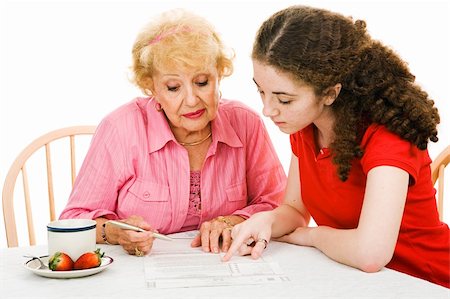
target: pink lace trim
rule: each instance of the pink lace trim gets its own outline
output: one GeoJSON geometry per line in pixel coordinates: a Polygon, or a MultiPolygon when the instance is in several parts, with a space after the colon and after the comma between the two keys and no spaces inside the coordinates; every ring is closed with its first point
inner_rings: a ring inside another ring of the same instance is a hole
{"type": "Polygon", "coordinates": [[[189,205],[188,214],[195,215],[200,215],[201,209],[201,190],[200,185],[201,171],[191,171],[190,174],[190,186],[189,205]]]}

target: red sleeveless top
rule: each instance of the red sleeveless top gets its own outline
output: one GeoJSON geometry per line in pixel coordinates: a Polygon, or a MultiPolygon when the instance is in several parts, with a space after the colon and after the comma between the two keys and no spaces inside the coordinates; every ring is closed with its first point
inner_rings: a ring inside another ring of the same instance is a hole
{"type": "Polygon", "coordinates": [[[435,190],[432,184],[430,166],[431,160],[427,150],[422,151],[408,141],[404,140],[381,125],[371,125],[366,131],[361,144],[364,154],[362,158],[353,161],[348,180],[344,182],[340,181],[329,150],[324,149],[316,156],[313,127],[310,126],[290,136],[292,150],[298,158],[301,177],[301,189],[303,202],[313,218],[317,225],[324,225],[339,229],[352,229],[357,227],[362,207],[368,170],[378,166],[385,165],[398,167],[408,172],[410,176],[410,182],[398,239],[392,260],[388,263],[386,267],[450,288],[450,250],[449,229],[448,225],[440,221],[436,205],[435,190]]]}

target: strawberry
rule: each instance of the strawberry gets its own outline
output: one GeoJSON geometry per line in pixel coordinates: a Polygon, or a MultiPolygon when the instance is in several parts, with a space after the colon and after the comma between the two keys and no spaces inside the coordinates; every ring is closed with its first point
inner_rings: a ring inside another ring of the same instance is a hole
{"type": "Polygon", "coordinates": [[[51,256],[49,260],[49,268],[53,271],[69,271],[73,269],[74,262],[73,261],[68,255],[62,252],[57,252],[51,256]]]}
{"type": "Polygon", "coordinates": [[[103,257],[104,253],[100,252],[100,249],[98,249],[94,252],[89,252],[85,253],[78,258],[74,264],[74,269],[76,270],[93,268],[98,267],[101,265],[101,258],[103,257]]]}

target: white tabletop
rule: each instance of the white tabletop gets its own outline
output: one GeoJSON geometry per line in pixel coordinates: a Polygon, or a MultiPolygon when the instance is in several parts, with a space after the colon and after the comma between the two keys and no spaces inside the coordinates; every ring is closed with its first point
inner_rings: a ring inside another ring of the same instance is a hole
{"type": "MultiPolygon", "coordinates": [[[[370,274],[336,263],[314,248],[297,246],[272,241],[266,250],[280,266],[286,275],[290,278],[290,282],[276,283],[265,285],[250,285],[164,289],[150,289],[145,286],[144,277],[144,258],[130,256],[119,246],[100,245],[103,251],[114,259],[113,264],[103,271],[92,276],[72,279],[54,279],[38,276],[24,267],[26,260],[23,254],[45,255],[47,250],[46,246],[21,247],[0,250],[0,298],[9,298],[146,298],[270,298],[409,298],[450,298],[450,291],[443,287],[386,268],[379,272],[370,274]]],[[[155,240],[154,248],[168,245],[159,240],[155,240]]],[[[174,248],[184,241],[183,245],[188,244],[185,240],[173,240],[174,248]]]]}

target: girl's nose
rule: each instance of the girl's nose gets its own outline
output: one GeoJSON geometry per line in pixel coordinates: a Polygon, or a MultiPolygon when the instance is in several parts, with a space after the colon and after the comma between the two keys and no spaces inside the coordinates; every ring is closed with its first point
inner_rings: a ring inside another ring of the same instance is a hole
{"type": "Polygon", "coordinates": [[[270,101],[263,101],[263,108],[262,112],[264,116],[268,117],[272,117],[277,115],[279,112],[279,110],[271,105],[270,106],[270,101]]]}

